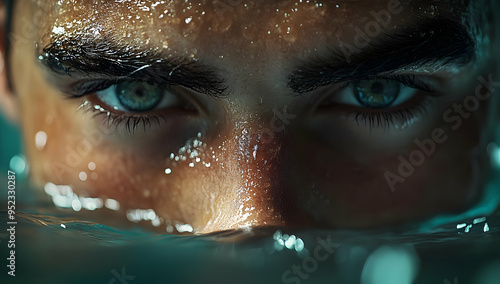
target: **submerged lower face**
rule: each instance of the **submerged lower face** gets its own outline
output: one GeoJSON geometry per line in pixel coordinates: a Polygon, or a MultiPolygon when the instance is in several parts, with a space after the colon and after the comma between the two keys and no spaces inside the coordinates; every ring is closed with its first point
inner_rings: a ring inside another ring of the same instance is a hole
{"type": "Polygon", "coordinates": [[[33,46],[25,44],[13,51],[14,87],[20,98],[23,125],[34,182],[68,184],[81,196],[113,198],[119,202],[124,212],[130,209],[153,209],[162,220],[190,224],[195,232],[203,233],[249,226],[308,226],[362,228],[398,224],[429,217],[439,213],[458,212],[476,201],[480,193],[474,183],[473,162],[482,155],[476,151],[484,123],[487,85],[477,93],[477,62],[467,51],[467,38],[459,35],[461,19],[451,14],[446,3],[422,3],[402,4],[396,1],[327,2],[251,1],[217,5],[180,1],[130,1],[91,3],[96,1],[52,1],[41,3],[21,0],[16,9],[15,31],[22,32],[23,18],[31,19],[37,5],[49,6],[48,20],[39,22],[38,61],[25,55],[34,53],[33,46]],[[425,34],[458,34],[437,41],[464,42],[452,50],[423,50],[405,48],[413,41],[385,34],[420,33],[422,42],[445,49],[444,44],[436,44],[425,34]],[[443,31],[432,24],[447,18],[457,26],[443,31]],[[400,45],[401,55],[391,57],[391,52],[374,53],[400,45]],[[477,106],[463,102],[468,95],[477,96],[477,106]]]}

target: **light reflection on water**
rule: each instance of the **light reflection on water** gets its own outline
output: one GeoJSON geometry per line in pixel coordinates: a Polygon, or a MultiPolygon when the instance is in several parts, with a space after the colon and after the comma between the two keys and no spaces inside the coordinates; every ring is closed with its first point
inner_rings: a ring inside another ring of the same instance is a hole
{"type": "MultiPolygon", "coordinates": [[[[500,216],[481,214],[472,209],[463,219],[451,218],[437,226],[357,232],[341,230],[297,230],[278,228],[249,229],[228,231],[199,236],[193,235],[181,236],[169,234],[175,231],[190,232],[186,224],[173,224],[160,234],[139,228],[139,224],[150,223],[155,227],[158,217],[153,210],[139,209],[127,212],[127,220],[132,221],[129,227],[114,226],[109,220],[98,221],[89,216],[99,209],[118,214],[119,204],[110,199],[86,198],[76,196],[70,187],[49,184],[43,189],[49,198],[45,203],[25,201],[21,208],[33,208],[17,211],[16,246],[16,283],[299,283],[357,283],[361,284],[448,283],[497,284],[500,278],[500,216]]],[[[19,199],[35,195],[36,190],[18,187],[19,199]]],[[[6,248],[3,241],[0,245],[2,253],[6,248]]],[[[0,215],[6,220],[6,212],[1,211],[0,215]]],[[[5,283],[3,273],[0,277],[0,283],[5,283]]]]}
{"type": "MultiPolygon", "coordinates": [[[[202,236],[183,236],[155,234],[141,229],[124,230],[78,219],[55,211],[42,210],[18,212],[17,242],[18,278],[27,283],[35,280],[39,283],[121,283],[113,271],[121,273],[122,269],[136,278],[126,283],[360,283],[364,284],[443,283],[469,283],[492,284],[498,281],[496,269],[500,267],[500,242],[498,225],[500,220],[498,216],[481,216],[455,224],[449,224],[426,233],[405,234],[385,231],[355,232],[350,231],[294,230],[271,228],[221,232],[202,236]],[[484,231],[486,223],[489,229],[484,231]]],[[[4,218],[7,212],[1,212],[4,218]]]]}

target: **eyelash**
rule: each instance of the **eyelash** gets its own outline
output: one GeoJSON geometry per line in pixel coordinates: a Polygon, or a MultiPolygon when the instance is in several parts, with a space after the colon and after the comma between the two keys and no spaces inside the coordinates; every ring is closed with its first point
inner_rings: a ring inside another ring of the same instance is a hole
{"type": "MultiPolygon", "coordinates": [[[[403,125],[415,118],[417,114],[425,114],[427,109],[426,107],[429,102],[427,97],[418,103],[414,103],[411,107],[390,111],[372,111],[370,112],[352,111],[348,114],[353,117],[357,124],[365,123],[370,127],[382,127],[386,128],[398,122],[403,125]]],[[[107,110],[105,111],[97,109],[92,105],[87,107],[87,111],[95,111],[94,117],[103,116],[107,121],[107,126],[117,128],[123,124],[129,133],[133,133],[141,124],[144,131],[154,122],[161,126],[165,121],[164,116],[157,114],[145,114],[137,115],[117,114],[107,110]]],[[[65,91],[69,98],[78,98],[101,91],[129,79],[119,79],[117,80],[100,80],[80,82],[69,91],[65,91]]],[[[397,81],[405,86],[418,89],[429,93],[428,96],[436,96],[437,92],[434,88],[425,83],[416,76],[412,75],[388,75],[386,76],[371,76],[363,80],[385,79],[397,81]]],[[[346,83],[343,87],[353,87],[354,81],[346,83]]],[[[81,105],[79,109],[90,102],[87,100],[81,105]]]]}
{"type": "Polygon", "coordinates": [[[86,99],[80,106],[79,109],[83,109],[85,107],[85,112],[93,112],[93,118],[97,118],[100,117],[101,119],[99,123],[106,123],[107,127],[116,129],[121,126],[124,125],[127,131],[132,134],[142,125],[143,130],[146,131],[147,128],[151,127],[152,123],[155,123],[159,126],[163,125],[166,121],[165,116],[158,114],[145,114],[137,115],[117,114],[105,109],[97,109],[93,103],[86,99]]]}
{"type": "MultiPolygon", "coordinates": [[[[392,125],[393,126],[397,123],[404,126],[418,115],[425,115],[427,112],[427,105],[431,102],[428,96],[439,96],[440,93],[434,88],[421,80],[416,75],[404,75],[371,76],[363,80],[395,80],[407,87],[418,89],[430,93],[418,102],[414,102],[408,107],[391,111],[384,110],[380,111],[352,111],[348,113],[356,122],[359,127],[363,123],[371,128],[375,127],[386,129],[392,125]]],[[[344,87],[353,87],[354,81],[346,83],[344,87]]]]}
{"type": "Polygon", "coordinates": [[[401,125],[405,125],[420,114],[421,116],[427,112],[427,104],[430,103],[428,99],[425,99],[420,102],[416,103],[412,106],[407,108],[393,111],[389,112],[388,111],[382,112],[351,112],[350,115],[355,117],[354,118],[359,127],[362,123],[367,124],[370,128],[377,127],[387,129],[390,125],[394,126],[397,122],[401,125]]]}
{"type": "MultiPolygon", "coordinates": [[[[85,111],[90,111],[94,112],[93,118],[102,117],[100,123],[105,122],[108,127],[112,127],[115,129],[123,125],[128,132],[132,134],[142,125],[144,131],[151,126],[153,122],[160,126],[167,121],[164,116],[156,113],[148,114],[133,115],[124,113],[118,114],[104,108],[100,105],[101,109],[96,108],[97,104],[95,104],[86,98],[85,100],[78,109],[86,108],[85,111]]],[[[77,83],[72,89],[64,92],[68,97],[70,99],[74,99],[81,98],[87,95],[93,94],[106,89],[116,84],[129,80],[130,79],[120,79],[116,80],[105,80],[85,81],[77,83]]],[[[159,86],[169,87],[171,87],[162,85],[159,86]]],[[[159,84],[154,82],[152,83],[159,84]]]]}

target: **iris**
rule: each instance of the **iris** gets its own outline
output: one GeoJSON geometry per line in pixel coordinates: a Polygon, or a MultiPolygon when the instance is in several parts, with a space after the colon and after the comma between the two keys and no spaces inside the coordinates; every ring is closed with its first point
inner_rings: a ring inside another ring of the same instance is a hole
{"type": "Polygon", "coordinates": [[[378,109],[383,108],[389,107],[396,100],[400,93],[400,83],[393,80],[375,79],[373,80],[365,80],[359,81],[355,83],[353,88],[355,96],[359,103],[368,108],[378,109]]]}
{"type": "Polygon", "coordinates": [[[163,89],[157,85],[153,85],[143,82],[131,81],[133,82],[123,82],[116,85],[115,93],[118,99],[123,106],[125,108],[130,111],[137,112],[141,112],[150,110],[154,108],[158,105],[162,98],[163,94],[163,89]]]}

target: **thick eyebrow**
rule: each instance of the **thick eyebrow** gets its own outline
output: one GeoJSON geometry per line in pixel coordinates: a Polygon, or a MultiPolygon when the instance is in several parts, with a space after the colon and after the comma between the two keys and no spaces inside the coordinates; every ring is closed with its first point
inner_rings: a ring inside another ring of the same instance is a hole
{"type": "Polygon", "coordinates": [[[463,66],[475,59],[475,44],[464,26],[447,19],[436,19],[434,20],[427,20],[422,23],[406,27],[389,34],[382,32],[376,38],[371,38],[369,43],[363,48],[358,48],[353,44],[341,43],[338,48],[330,49],[330,59],[318,58],[303,61],[289,77],[289,87],[296,93],[302,94],[327,85],[354,80],[362,80],[381,74],[387,74],[406,67],[418,67],[429,65],[438,67],[448,65],[463,66]]]}
{"type": "Polygon", "coordinates": [[[109,40],[104,36],[87,35],[54,40],[43,49],[38,56],[39,61],[47,68],[56,74],[72,76],[76,74],[82,74],[92,77],[100,76],[112,79],[122,79],[141,80],[166,85],[179,85],[215,97],[221,97],[226,90],[223,79],[219,77],[216,70],[205,65],[192,58],[166,56],[160,52],[160,48],[145,49],[118,41],[109,40]]]}

